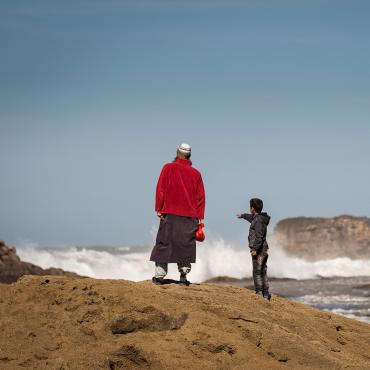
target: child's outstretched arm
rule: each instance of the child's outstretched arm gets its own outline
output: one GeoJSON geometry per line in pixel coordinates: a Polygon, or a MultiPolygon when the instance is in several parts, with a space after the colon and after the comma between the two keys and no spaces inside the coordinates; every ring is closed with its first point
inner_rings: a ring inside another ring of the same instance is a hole
{"type": "Polygon", "coordinates": [[[243,219],[244,219],[248,221],[248,222],[252,222],[253,218],[253,215],[252,214],[242,213],[244,214],[239,214],[235,215],[238,217],[236,218],[243,219]]]}

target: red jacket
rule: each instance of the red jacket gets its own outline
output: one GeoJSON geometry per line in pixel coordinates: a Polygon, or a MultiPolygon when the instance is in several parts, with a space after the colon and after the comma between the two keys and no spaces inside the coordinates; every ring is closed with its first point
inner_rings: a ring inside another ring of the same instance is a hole
{"type": "Polygon", "coordinates": [[[201,175],[199,171],[192,167],[192,162],[189,160],[176,158],[175,162],[166,164],[163,168],[158,181],[156,191],[156,203],[155,210],[164,214],[174,214],[179,216],[192,217],[200,219],[204,219],[205,201],[205,196],[204,187],[201,175]]]}

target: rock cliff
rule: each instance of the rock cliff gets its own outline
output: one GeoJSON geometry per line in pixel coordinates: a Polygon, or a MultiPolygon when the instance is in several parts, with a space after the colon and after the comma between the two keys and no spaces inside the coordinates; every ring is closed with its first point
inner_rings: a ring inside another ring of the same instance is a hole
{"type": "Polygon", "coordinates": [[[301,217],[284,219],[277,224],[274,230],[273,237],[289,254],[302,257],[311,260],[316,260],[333,258],[338,257],[349,257],[353,259],[359,259],[370,258],[370,219],[365,217],[355,217],[345,215],[332,218],[315,218],[301,217]]]}

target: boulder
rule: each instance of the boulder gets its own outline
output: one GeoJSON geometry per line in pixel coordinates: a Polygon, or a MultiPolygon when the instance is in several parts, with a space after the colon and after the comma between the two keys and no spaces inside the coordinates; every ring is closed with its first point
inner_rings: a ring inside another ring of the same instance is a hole
{"type": "Polygon", "coordinates": [[[4,241],[0,240],[0,282],[9,284],[14,282],[18,280],[21,276],[28,275],[64,275],[77,277],[80,275],[70,272],[68,272],[58,268],[53,268],[43,269],[40,267],[31,263],[21,261],[14,247],[6,245],[4,241]]]}

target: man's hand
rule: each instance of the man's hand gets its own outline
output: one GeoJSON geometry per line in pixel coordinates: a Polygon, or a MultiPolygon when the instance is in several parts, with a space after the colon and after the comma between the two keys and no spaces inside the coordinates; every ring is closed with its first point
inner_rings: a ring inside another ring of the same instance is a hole
{"type": "Polygon", "coordinates": [[[161,212],[157,212],[157,216],[162,220],[164,219],[164,217],[161,212]]]}
{"type": "Polygon", "coordinates": [[[242,214],[237,214],[236,217],[240,219],[241,217],[242,219],[242,214]]]}
{"type": "Polygon", "coordinates": [[[257,254],[258,253],[254,250],[250,250],[252,251],[250,253],[252,257],[256,256],[257,254]]]}
{"type": "Polygon", "coordinates": [[[200,224],[204,223],[204,220],[202,219],[198,219],[198,224],[200,224]]]}

